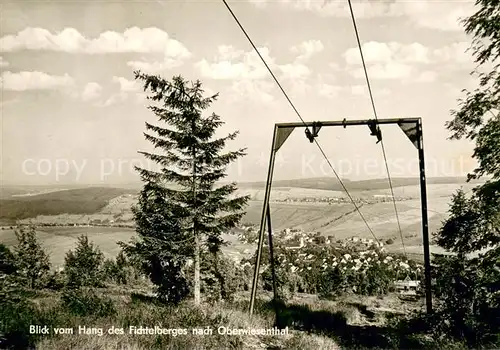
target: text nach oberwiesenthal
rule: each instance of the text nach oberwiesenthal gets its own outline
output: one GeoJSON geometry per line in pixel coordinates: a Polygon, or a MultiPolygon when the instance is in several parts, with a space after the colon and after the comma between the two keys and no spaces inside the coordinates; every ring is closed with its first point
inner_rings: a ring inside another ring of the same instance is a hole
{"type": "Polygon", "coordinates": [[[51,334],[60,335],[87,335],[91,336],[116,335],[167,335],[175,337],[185,335],[209,336],[215,334],[228,336],[243,335],[289,335],[288,327],[281,329],[276,327],[272,328],[231,328],[223,326],[216,327],[209,327],[193,328],[189,329],[185,328],[165,328],[158,326],[149,327],[139,326],[131,326],[126,328],[114,327],[93,327],[82,325],[75,327],[65,328],[44,326],[40,325],[30,325],[30,334],[34,334],[47,335],[51,334]]]}

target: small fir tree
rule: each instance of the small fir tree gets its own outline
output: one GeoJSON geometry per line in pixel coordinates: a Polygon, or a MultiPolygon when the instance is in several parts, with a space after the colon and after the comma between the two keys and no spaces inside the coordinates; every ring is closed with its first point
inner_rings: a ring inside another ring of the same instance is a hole
{"type": "Polygon", "coordinates": [[[236,226],[244,214],[243,209],[248,200],[249,196],[235,196],[236,187],[234,183],[218,184],[226,175],[227,166],[245,154],[244,149],[223,153],[227,141],[236,139],[238,131],[221,138],[214,138],[215,132],[223,123],[217,114],[201,115],[217,99],[218,94],[204,98],[201,82],[189,83],[180,76],[173,77],[171,82],[160,77],[144,74],[138,71],[134,76],[144,84],[144,90],[150,92],[148,99],[158,104],[149,107],[163,125],[159,126],[147,123],[145,137],[160,153],[138,152],[159,166],[158,171],[136,167],[144,184],[137,205],[133,210],[139,239],[127,244],[122,243],[125,253],[141,261],[145,271],[157,286],[161,298],[170,302],[177,302],[190,295],[189,286],[193,282],[195,303],[200,303],[201,272],[201,255],[206,251],[216,255],[224,243],[220,235],[236,226]],[[194,277],[187,276],[189,260],[194,261],[194,277]]]}
{"type": "Polygon", "coordinates": [[[68,286],[73,288],[86,287],[97,287],[102,286],[103,276],[103,271],[104,255],[94,243],[89,241],[87,235],[81,235],[78,239],[76,249],[68,251],[65,257],[65,263],[64,270],[67,277],[67,282],[68,286]]]}
{"type": "Polygon", "coordinates": [[[36,228],[33,226],[29,226],[28,228],[20,227],[15,232],[18,241],[18,245],[15,247],[14,252],[17,268],[17,273],[21,279],[25,282],[28,288],[41,288],[49,274],[51,266],[50,260],[48,254],[46,254],[41,244],[37,239],[36,234],[36,228]]]}

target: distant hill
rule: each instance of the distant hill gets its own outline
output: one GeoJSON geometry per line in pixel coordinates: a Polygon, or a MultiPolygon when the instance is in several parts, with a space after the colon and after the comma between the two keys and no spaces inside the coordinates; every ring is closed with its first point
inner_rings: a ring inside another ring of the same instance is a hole
{"type": "MultiPolygon", "coordinates": [[[[111,199],[127,194],[136,194],[140,189],[141,183],[124,184],[125,188],[102,186],[88,186],[64,185],[28,186],[4,186],[0,193],[0,223],[11,225],[17,220],[35,217],[39,215],[76,214],[95,214],[105,207],[111,199]]],[[[273,188],[291,188],[324,191],[334,191],[343,192],[343,188],[334,177],[322,177],[320,178],[311,178],[273,181],[273,188]]],[[[376,179],[372,180],[354,181],[343,180],[348,190],[356,196],[362,196],[362,192],[374,193],[379,190],[384,190],[390,188],[387,179],[376,179]]],[[[414,191],[419,192],[419,178],[392,178],[394,188],[406,188],[408,193],[414,191]]],[[[427,178],[427,185],[465,184],[465,178],[427,178]]],[[[242,190],[264,190],[265,182],[242,182],[237,185],[242,190]]],[[[255,199],[260,196],[255,193],[255,199]]]]}
{"type": "Polygon", "coordinates": [[[13,224],[16,220],[35,217],[39,215],[55,215],[63,213],[72,214],[91,214],[100,210],[106,206],[110,200],[124,194],[134,194],[138,191],[128,189],[105,187],[91,187],[67,190],[62,190],[36,195],[11,197],[8,199],[0,199],[0,222],[4,224],[13,224]]]}
{"type": "MultiPolygon", "coordinates": [[[[287,180],[279,180],[273,181],[272,185],[274,188],[279,187],[292,187],[324,190],[339,191],[343,191],[343,188],[335,177],[321,177],[319,178],[310,178],[287,180]]],[[[356,181],[342,180],[344,184],[349,191],[364,191],[386,189],[390,188],[387,178],[383,179],[376,179],[356,181]]],[[[427,178],[427,185],[436,184],[461,184],[466,182],[466,177],[437,177],[433,178],[427,178]]],[[[419,178],[407,177],[409,178],[391,178],[393,187],[398,187],[420,185],[419,178]]],[[[259,189],[265,187],[265,182],[244,182],[237,184],[242,188],[250,188],[259,189]]],[[[470,181],[473,183],[481,183],[485,180],[470,181]]]]}

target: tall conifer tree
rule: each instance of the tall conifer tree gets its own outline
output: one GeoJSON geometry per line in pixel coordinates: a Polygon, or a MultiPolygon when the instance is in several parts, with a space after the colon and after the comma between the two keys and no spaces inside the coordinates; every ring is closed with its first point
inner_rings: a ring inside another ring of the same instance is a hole
{"type": "Polygon", "coordinates": [[[146,124],[145,138],[161,153],[138,152],[156,164],[159,169],[155,170],[136,167],[144,184],[137,206],[133,208],[139,240],[122,245],[128,255],[139,259],[152,281],[158,286],[159,294],[166,301],[179,302],[189,294],[189,281],[193,278],[195,303],[200,303],[200,261],[202,252],[206,251],[217,254],[224,243],[220,235],[236,226],[244,214],[243,209],[250,197],[235,195],[236,183],[219,184],[226,175],[227,166],[245,154],[245,149],[223,153],[227,142],[239,135],[237,131],[222,138],[213,138],[217,129],[224,124],[216,114],[205,116],[201,114],[217,99],[218,94],[208,97],[203,96],[202,84],[198,81],[188,82],[178,75],[170,82],[160,77],[141,73],[137,71],[134,76],[144,84],[144,90],[150,93],[149,99],[157,104],[149,107],[163,125],[146,124]],[[185,266],[191,258],[194,262],[194,277],[187,276],[185,266]]]}

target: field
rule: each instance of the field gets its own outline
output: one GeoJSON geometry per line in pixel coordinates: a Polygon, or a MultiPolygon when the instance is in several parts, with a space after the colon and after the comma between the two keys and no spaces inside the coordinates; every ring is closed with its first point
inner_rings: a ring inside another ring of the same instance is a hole
{"type": "MultiPolygon", "coordinates": [[[[55,267],[64,265],[64,258],[67,252],[75,247],[78,237],[83,234],[87,235],[90,241],[99,247],[104,254],[106,258],[112,258],[116,256],[120,250],[117,242],[121,241],[128,242],[131,238],[135,236],[135,231],[129,228],[111,227],[38,227],[37,232],[38,236],[46,252],[50,254],[51,263],[55,267]]],[[[224,239],[230,243],[229,247],[223,249],[225,253],[236,258],[247,254],[254,251],[255,247],[251,245],[240,243],[235,235],[224,235],[224,239]]],[[[13,246],[17,244],[17,240],[13,229],[5,228],[0,231],[0,242],[9,246],[13,246]]]]}
{"type": "MultiPolygon", "coordinates": [[[[130,188],[96,187],[63,190],[50,188],[12,188],[4,190],[4,199],[0,201],[0,218],[6,227],[0,233],[0,242],[10,245],[15,244],[15,236],[10,227],[18,220],[24,223],[67,225],[71,224],[88,225],[96,222],[132,224],[131,206],[135,203],[137,190],[130,188]]],[[[335,189],[329,190],[324,188],[332,187],[332,179],[305,179],[303,180],[277,181],[272,190],[271,199],[272,226],[274,231],[291,228],[313,231],[340,239],[352,237],[373,238],[355,207],[346,198],[346,194],[335,189]],[[309,198],[340,198],[340,203],[305,202],[309,198]],[[295,199],[293,203],[283,202],[287,199],[295,199]],[[283,187],[283,185],[295,185],[299,187],[283,187]]],[[[65,252],[73,247],[79,235],[85,234],[102,249],[106,256],[114,256],[118,251],[117,241],[128,241],[134,234],[133,229],[124,227],[94,227],[40,227],[39,236],[45,247],[51,253],[54,265],[62,264],[65,252]]],[[[406,199],[396,202],[406,249],[409,254],[422,255],[421,234],[420,189],[413,179],[395,179],[395,195],[406,199]]],[[[385,247],[391,252],[402,252],[402,246],[392,200],[361,202],[358,206],[378,240],[384,242],[391,239],[394,243],[385,247]]],[[[474,185],[461,182],[448,183],[454,179],[429,179],[428,192],[429,228],[431,233],[438,230],[446,216],[451,195],[460,187],[469,192],[474,185]]],[[[242,222],[258,225],[260,221],[264,191],[260,184],[239,184],[239,194],[251,195],[251,199],[242,222]]],[[[390,194],[386,181],[372,180],[346,183],[354,190],[350,192],[354,198],[363,199],[390,194]]],[[[229,254],[238,255],[254,251],[255,247],[238,243],[232,234],[224,238],[232,243],[226,250],[229,254]]],[[[443,252],[437,247],[431,247],[432,252],[443,252]]]]}

